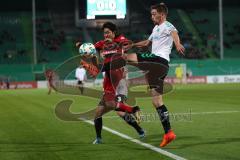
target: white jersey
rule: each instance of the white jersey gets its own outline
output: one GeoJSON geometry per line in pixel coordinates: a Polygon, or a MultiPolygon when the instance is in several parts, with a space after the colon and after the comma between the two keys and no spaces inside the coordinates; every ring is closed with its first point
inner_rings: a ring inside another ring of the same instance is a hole
{"type": "Polygon", "coordinates": [[[78,67],[76,70],[75,75],[76,78],[80,81],[84,81],[86,73],[86,70],[83,68],[78,67]]]}
{"type": "Polygon", "coordinates": [[[173,39],[171,35],[172,30],[173,31],[177,31],[177,30],[170,22],[166,21],[160,25],[156,25],[153,29],[152,33],[149,38],[148,41],[149,39],[152,43],[152,53],[157,56],[159,56],[169,61],[170,61],[169,55],[170,55],[173,43],[173,39]]]}

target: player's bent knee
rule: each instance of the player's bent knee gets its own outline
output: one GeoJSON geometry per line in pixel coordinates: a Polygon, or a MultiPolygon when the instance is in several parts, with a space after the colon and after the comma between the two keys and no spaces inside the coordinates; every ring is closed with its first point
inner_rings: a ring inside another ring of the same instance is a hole
{"type": "Polygon", "coordinates": [[[117,58],[119,59],[113,60],[111,62],[104,64],[103,69],[102,67],[102,72],[104,72],[117,69],[121,68],[125,66],[126,66],[127,61],[126,63],[125,59],[121,58],[117,58]]]}
{"type": "Polygon", "coordinates": [[[116,112],[118,116],[123,117],[125,114],[125,112],[118,111],[116,112]]]}
{"type": "Polygon", "coordinates": [[[127,60],[131,62],[137,62],[138,61],[136,53],[129,53],[131,54],[127,54],[127,60]]]}
{"type": "Polygon", "coordinates": [[[95,115],[94,118],[97,118],[102,116],[104,109],[104,107],[102,106],[98,106],[96,109],[95,115]]]}
{"type": "Polygon", "coordinates": [[[107,107],[112,109],[113,111],[116,107],[116,102],[114,101],[109,101],[105,102],[105,103],[107,107]]]}

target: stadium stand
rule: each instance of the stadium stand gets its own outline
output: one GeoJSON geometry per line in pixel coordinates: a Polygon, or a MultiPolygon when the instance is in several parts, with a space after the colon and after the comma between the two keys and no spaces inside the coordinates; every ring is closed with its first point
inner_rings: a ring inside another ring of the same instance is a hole
{"type": "MultiPolygon", "coordinates": [[[[66,4],[64,1],[59,2],[59,6],[46,7],[47,2],[43,1],[40,5],[40,11],[37,11],[37,17],[36,21],[37,27],[37,49],[38,65],[32,65],[33,60],[32,47],[32,15],[31,10],[27,9],[19,10],[4,10],[0,12],[0,59],[1,69],[0,75],[8,75],[16,77],[19,80],[35,80],[34,72],[43,66],[55,66],[78,53],[74,45],[76,41],[87,42],[95,42],[103,38],[99,28],[87,28],[81,27],[77,29],[74,25],[74,15],[72,11],[73,2],[68,4],[68,9],[62,11],[66,4]],[[9,68],[6,64],[15,64],[9,68]],[[20,64],[24,64],[22,67],[20,64]]],[[[185,21],[178,8],[174,7],[170,7],[168,20],[175,25],[179,32],[179,34],[186,50],[186,56],[182,57],[177,54],[174,46],[171,56],[173,62],[180,63],[187,63],[188,67],[193,67],[192,71],[194,75],[203,75],[204,71],[210,75],[215,73],[212,64],[215,64],[224,70],[228,70],[228,68],[223,62],[237,70],[237,64],[232,64],[227,61],[213,63],[210,59],[205,62],[198,59],[204,59],[210,58],[208,48],[210,48],[218,58],[219,50],[218,10],[216,8],[200,9],[182,7],[181,9],[195,25],[191,26],[195,29],[200,36],[200,41],[194,34],[185,21]],[[186,60],[187,59],[197,59],[196,61],[186,60]]],[[[142,1],[138,0],[139,7],[134,1],[129,1],[129,26],[119,28],[120,32],[133,41],[137,41],[148,38],[152,30],[153,26],[150,16],[149,10],[150,2],[142,3],[142,1]]],[[[224,7],[224,36],[225,58],[240,58],[239,50],[240,48],[240,23],[236,21],[240,12],[240,8],[228,7],[224,7]]],[[[215,74],[224,74],[224,72],[217,68],[215,74]]],[[[55,3],[53,0],[51,3],[55,3]]]]}
{"type": "Polygon", "coordinates": [[[26,46],[27,42],[26,44],[27,38],[26,37],[23,29],[24,25],[24,17],[25,13],[11,12],[5,12],[0,14],[0,62],[1,64],[22,63],[30,63],[30,57],[28,52],[29,46],[26,46]]]}
{"type": "MultiPolygon", "coordinates": [[[[216,54],[219,53],[219,23],[219,19],[218,10],[216,9],[188,9],[187,12],[195,24],[195,26],[198,30],[202,38],[205,43],[205,46],[212,49],[216,54]]],[[[239,28],[240,24],[236,24],[235,21],[238,17],[240,10],[239,8],[224,8],[223,17],[224,15],[224,37],[225,57],[228,58],[234,58],[239,57],[238,49],[239,50],[240,49],[240,45],[239,40],[240,32],[239,28]]]]}

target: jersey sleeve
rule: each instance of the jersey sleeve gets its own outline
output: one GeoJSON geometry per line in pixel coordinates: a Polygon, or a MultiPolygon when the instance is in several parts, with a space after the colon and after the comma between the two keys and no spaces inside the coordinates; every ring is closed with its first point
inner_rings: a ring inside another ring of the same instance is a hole
{"type": "Polygon", "coordinates": [[[178,32],[176,28],[169,22],[166,22],[166,30],[165,30],[167,34],[169,34],[173,31],[177,31],[178,32]]]}
{"type": "Polygon", "coordinates": [[[121,35],[114,39],[115,42],[120,43],[126,42],[129,41],[124,35],[121,35]]]}
{"type": "Polygon", "coordinates": [[[104,41],[102,40],[97,42],[96,42],[94,46],[95,46],[96,50],[98,50],[98,51],[103,49],[104,43],[104,41]]]}

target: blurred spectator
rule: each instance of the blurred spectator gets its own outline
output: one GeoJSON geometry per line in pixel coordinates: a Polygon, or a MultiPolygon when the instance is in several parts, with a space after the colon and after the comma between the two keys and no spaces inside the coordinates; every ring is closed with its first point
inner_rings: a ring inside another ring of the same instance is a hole
{"type": "Polygon", "coordinates": [[[10,84],[9,77],[7,77],[6,82],[6,88],[9,89],[10,89],[10,84]]]}

